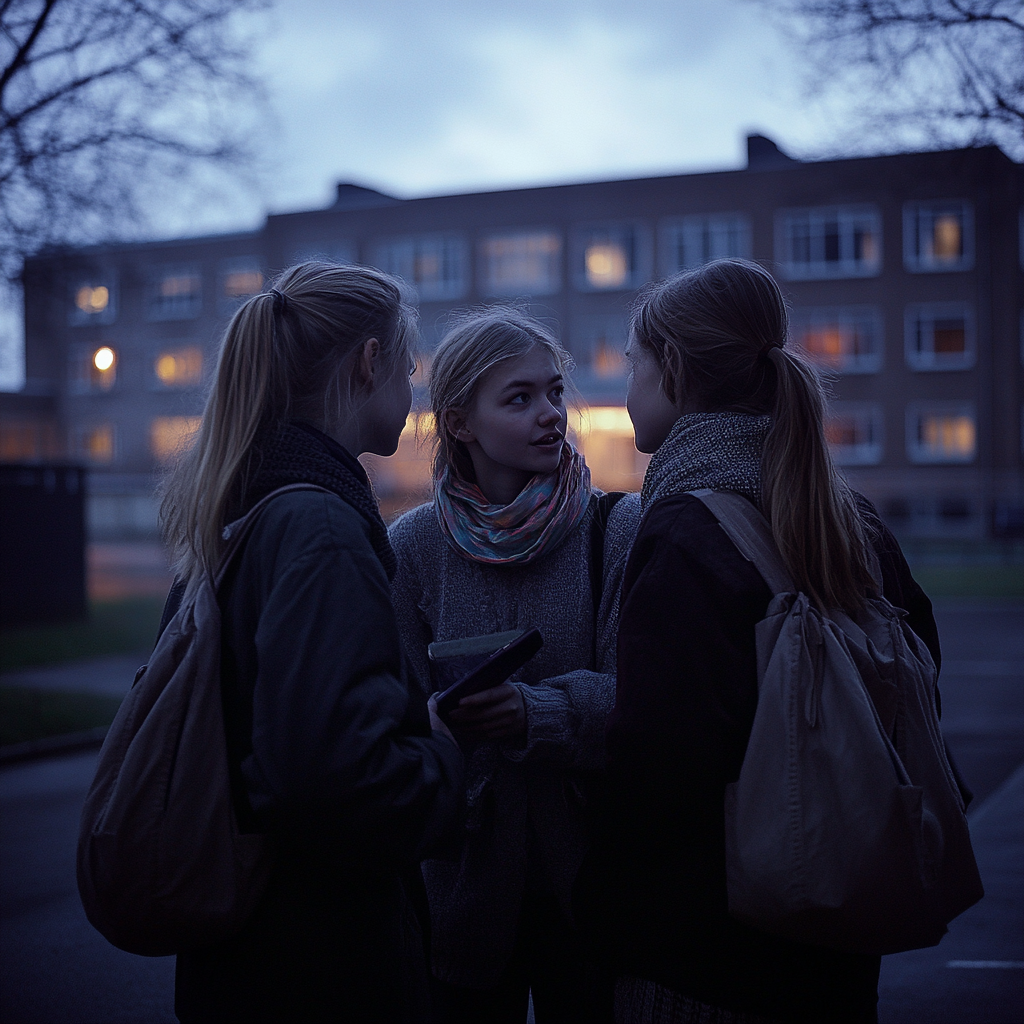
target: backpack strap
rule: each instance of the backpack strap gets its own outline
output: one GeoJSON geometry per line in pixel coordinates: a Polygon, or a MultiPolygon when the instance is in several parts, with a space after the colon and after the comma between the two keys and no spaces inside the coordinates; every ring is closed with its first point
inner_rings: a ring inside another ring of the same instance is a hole
{"type": "Polygon", "coordinates": [[[767,520],[751,501],[736,492],[703,489],[687,492],[703,503],[715,516],[721,527],[739,551],[758,571],[773,594],[794,593],[795,588],[778,551],[767,520]]]}
{"type": "Polygon", "coordinates": [[[325,488],[314,484],[301,482],[283,486],[274,490],[262,498],[243,516],[224,527],[222,534],[226,544],[213,580],[214,591],[218,591],[223,580],[231,564],[251,532],[260,513],[271,500],[286,493],[302,491],[318,491],[329,494],[335,493],[325,488]]]}
{"type": "Polygon", "coordinates": [[[604,548],[608,522],[612,511],[617,502],[626,494],[622,491],[612,491],[597,496],[593,499],[594,513],[591,522],[590,545],[590,558],[589,563],[592,605],[594,618],[593,641],[593,661],[596,670],[597,660],[598,632],[598,618],[603,586],[604,548]]]}

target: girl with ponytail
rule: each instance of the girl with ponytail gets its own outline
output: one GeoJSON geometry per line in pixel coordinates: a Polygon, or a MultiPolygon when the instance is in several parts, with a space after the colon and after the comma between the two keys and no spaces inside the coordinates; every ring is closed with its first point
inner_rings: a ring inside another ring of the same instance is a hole
{"type": "Polygon", "coordinates": [[[163,619],[169,621],[181,592],[220,564],[225,528],[270,494],[221,585],[221,683],[230,771],[242,830],[270,834],[276,857],[267,889],[243,931],[226,941],[181,953],[176,964],[176,1012],[181,1022],[401,1021],[430,1019],[423,931],[412,909],[423,902],[418,862],[453,823],[461,803],[461,755],[449,732],[408,679],[389,593],[396,559],[358,454],[393,455],[410,407],[415,316],[392,277],[369,269],[307,262],[283,273],[270,290],[247,300],[227,329],[200,429],[165,487],[161,520],[179,577],[163,619]],[[316,485],[310,489],[273,493],[291,484],[316,485]]]}
{"type": "Polygon", "coordinates": [[[627,400],[639,450],[653,453],[642,489],[643,517],[625,573],[621,598],[616,701],[607,732],[611,795],[603,830],[577,881],[574,906],[602,961],[616,975],[615,1016],[620,1022],[875,1022],[879,958],[809,946],[769,936],[728,917],[724,823],[725,787],[739,775],[757,704],[756,628],[773,596],[753,565],[742,557],[706,506],[687,492],[706,488],[739,492],[763,512],[794,584],[822,608],[855,612],[873,587],[869,548],[880,561],[886,599],[909,612],[909,623],[939,661],[938,639],[930,603],[912,577],[898,545],[866,500],[851,490],[833,466],[824,432],[825,396],[816,371],[787,342],[788,316],[781,290],[768,272],[747,260],[720,260],[651,287],[635,305],[626,355],[630,366],[627,400]]]}

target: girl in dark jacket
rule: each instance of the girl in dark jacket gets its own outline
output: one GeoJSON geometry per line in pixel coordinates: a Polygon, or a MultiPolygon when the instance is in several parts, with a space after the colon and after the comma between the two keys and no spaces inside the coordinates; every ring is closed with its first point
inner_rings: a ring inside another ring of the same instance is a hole
{"type": "Polygon", "coordinates": [[[792,579],[819,607],[855,610],[872,584],[866,549],[872,545],[882,565],[885,597],[909,612],[909,623],[939,661],[938,639],[929,601],[913,579],[895,540],[867,502],[849,489],[833,468],[824,436],[822,388],[815,372],[787,345],[787,312],[779,287],[767,272],[753,263],[725,259],[662,283],[643,296],[635,309],[627,352],[630,369],[627,401],[639,450],[654,453],[642,488],[643,519],[626,569],[621,600],[616,701],[607,734],[612,793],[605,827],[576,883],[576,912],[616,977],[616,1019],[623,1022],[875,1021],[879,958],[805,945],[770,936],[731,919],[727,911],[724,812],[725,787],[739,775],[757,704],[755,626],[765,615],[772,595],[756,569],[739,554],[710,511],[687,491],[706,488],[739,492],[763,510],[792,579]]]}
{"type": "Polygon", "coordinates": [[[409,1021],[429,1020],[423,938],[415,909],[423,902],[417,862],[456,819],[462,790],[461,755],[447,730],[407,680],[389,591],[396,562],[358,454],[393,455],[410,406],[411,345],[416,324],[393,279],[371,269],[307,263],[287,271],[270,291],[250,298],[232,318],[221,352],[215,381],[195,442],[180,460],[163,498],[162,521],[183,583],[218,565],[224,527],[283,484],[307,482],[325,490],[292,492],[275,498],[263,509],[219,594],[223,620],[222,684],[230,762],[243,829],[268,832],[275,839],[276,861],[266,892],[244,930],[229,940],[178,955],[175,1009],[182,1022],[409,1021]]]}

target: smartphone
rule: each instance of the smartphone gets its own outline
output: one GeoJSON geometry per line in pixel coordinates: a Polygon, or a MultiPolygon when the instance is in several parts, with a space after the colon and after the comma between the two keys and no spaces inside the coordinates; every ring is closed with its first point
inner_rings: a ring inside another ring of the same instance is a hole
{"type": "Polygon", "coordinates": [[[543,645],[542,635],[536,627],[520,633],[492,654],[484,661],[438,695],[436,699],[438,713],[443,716],[451,712],[463,698],[501,684],[535,655],[543,645]]]}

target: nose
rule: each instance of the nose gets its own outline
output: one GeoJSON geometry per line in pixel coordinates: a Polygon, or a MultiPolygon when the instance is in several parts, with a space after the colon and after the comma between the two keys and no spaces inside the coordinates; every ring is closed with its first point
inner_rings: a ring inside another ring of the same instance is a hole
{"type": "Polygon", "coordinates": [[[561,416],[561,409],[554,404],[546,397],[539,407],[538,416],[538,423],[546,426],[553,425],[558,422],[561,416]]]}

